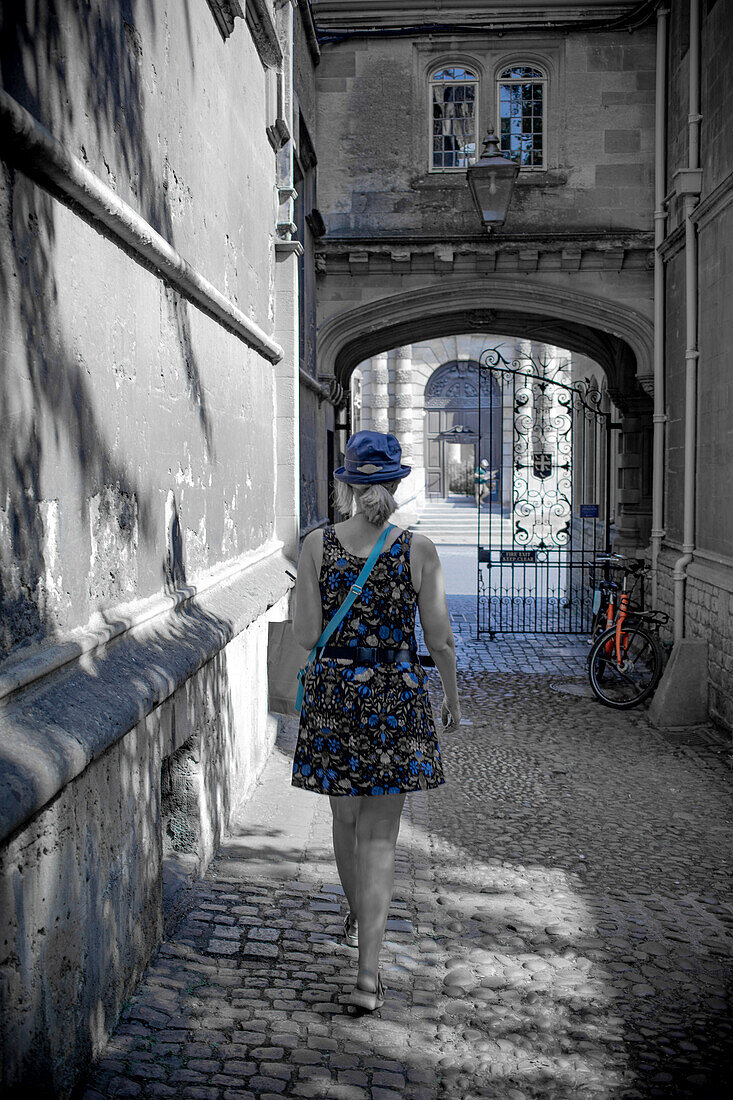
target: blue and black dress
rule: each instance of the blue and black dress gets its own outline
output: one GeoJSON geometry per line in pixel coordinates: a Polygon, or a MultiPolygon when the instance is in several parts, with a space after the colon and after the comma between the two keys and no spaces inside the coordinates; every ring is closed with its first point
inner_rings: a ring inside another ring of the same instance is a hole
{"type": "MultiPolygon", "coordinates": [[[[291,782],[297,787],[334,796],[382,795],[435,788],[444,783],[440,752],[422,667],[417,660],[417,647],[414,634],[417,594],[410,579],[410,533],[402,532],[390,547],[381,552],[362,591],[329,645],[410,649],[410,659],[399,663],[361,665],[349,659],[328,658],[315,661],[307,675],[291,782]]],[[[323,534],[323,561],[319,579],[324,627],[345,600],[365,561],[344,550],[331,526],[323,534]]]]}

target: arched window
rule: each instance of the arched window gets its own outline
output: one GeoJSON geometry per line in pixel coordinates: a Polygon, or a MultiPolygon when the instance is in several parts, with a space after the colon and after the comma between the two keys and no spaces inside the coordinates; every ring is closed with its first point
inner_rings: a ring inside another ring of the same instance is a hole
{"type": "Polygon", "coordinates": [[[545,73],[535,66],[516,64],[504,69],[498,80],[498,110],[501,150],[507,156],[518,161],[522,167],[541,168],[545,166],[545,106],[547,81],[545,73]]]}
{"type": "Polygon", "coordinates": [[[476,142],[478,77],[474,71],[458,64],[434,70],[429,80],[432,114],[431,169],[439,171],[465,169],[476,157],[476,142]]]}

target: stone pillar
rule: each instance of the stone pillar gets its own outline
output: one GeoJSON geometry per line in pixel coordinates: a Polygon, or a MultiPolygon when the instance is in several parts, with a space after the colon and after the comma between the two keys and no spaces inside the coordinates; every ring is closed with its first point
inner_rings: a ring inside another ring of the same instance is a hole
{"type": "Polygon", "coordinates": [[[374,356],[371,362],[371,426],[373,430],[384,433],[389,432],[389,391],[388,387],[389,377],[387,352],[374,356]]]}
{"type": "MultiPolygon", "coordinates": [[[[299,296],[303,289],[299,284],[298,260],[303,245],[291,239],[293,224],[293,204],[296,193],[293,186],[293,143],[289,142],[277,154],[278,211],[277,218],[278,237],[275,243],[275,314],[274,335],[284,350],[284,358],[274,367],[275,385],[276,478],[275,501],[275,533],[282,540],[284,553],[296,562],[298,556],[300,532],[300,414],[299,355],[299,296]]],[[[279,27],[286,57],[283,73],[283,115],[292,133],[293,117],[292,59],[293,55],[293,9],[287,8],[280,12],[279,27]]]]}
{"type": "Polygon", "coordinates": [[[407,345],[395,349],[393,362],[395,389],[394,407],[395,413],[394,419],[395,433],[401,444],[403,457],[409,464],[413,456],[413,394],[412,371],[412,348],[407,345]]]}
{"type": "Polygon", "coordinates": [[[643,439],[644,426],[648,419],[648,400],[624,396],[619,400],[621,429],[617,437],[618,450],[616,464],[616,537],[613,550],[638,555],[643,552],[649,537],[650,525],[650,502],[649,491],[643,482],[651,480],[643,467],[644,452],[643,439]]]}
{"type": "Polygon", "coordinates": [[[361,395],[362,399],[361,418],[361,426],[363,430],[372,428],[371,396],[372,390],[372,361],[368,359],[359,364],[359,368],[362,378],[362,384],[361,395]]]}

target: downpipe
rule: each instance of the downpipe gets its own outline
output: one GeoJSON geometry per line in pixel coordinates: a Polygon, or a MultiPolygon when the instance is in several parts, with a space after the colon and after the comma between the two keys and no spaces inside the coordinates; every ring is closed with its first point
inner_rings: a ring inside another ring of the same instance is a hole
{"type": "Polygon", "coordinates": [[[685,604],[688,565],[692,562],[695,545],[697,413],[698,337],[698,274],[696,229],[691,217],[699,198],[699,181],[694,191],[690,182],[691,174],[699,170],[700,158],[700,21],[699,0],[690,0],[689,90],[688,139],[688,173],[684,196],[686,292],[685,409],[684,446],[684,466],[683,553],[676,561],[673,569],[674,603],[674,619],[673,634],[675,645],[686,637],[685,604]]]}
{"type": "Polygon", "coordinates": [[[666,188],[666,84],[667,34],[669,9],[661,6],[657,11],[655,110],[655,199],[654,222],[655,249],[654,258],[654,352],[653,369],[654,391],[653,426],[653,461],[651,553],[652,563],[652,606],[658,606],[658,564],[664,533],[664,478],[666,413],[665,408],[665,279],[664,262],[660,251],[666,235],[667,211],[665,202],[666,188]]]}

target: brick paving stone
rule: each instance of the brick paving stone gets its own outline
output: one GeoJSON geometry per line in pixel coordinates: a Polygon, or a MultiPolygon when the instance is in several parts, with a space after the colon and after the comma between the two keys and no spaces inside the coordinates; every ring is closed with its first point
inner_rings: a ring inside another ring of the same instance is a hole
{"type": "Polygon", "coordinates": [[[713,730],[700,730],[694,743],[681,744],[649,726],[643,710],[624,713],[598,708],[590,697],[560,690],[583,680],[586,647],[582,639],[509,636],[476,641],[470,600],[451,599],[466,725],[440,736],[448,784],[441,791],[408,796],[397,852],[395,890],[381,965],[388,1001],[376,1016],[352,1020],[339,1002],[354,980],[356,953],[338,942],[344,902],[333,864],[328,802],[289,788],[289,760],[295,729],[286,726],[261,782],[204,879],[194,886],[194,906],[172,939],[163,944],[80,1094],[87,1100],[119,1096],[260,1100],[284,1096],[424,1100],[564,1100],[572,1098],[711,1100],[730,1092],[733,1045],[727,985],[733,947],[729,854],[733,833],[727,748],[713,730]]]}
{"type": "Polygon", "coordinates": [[[287,1087],[287,1081],[279,1078],[275,1078],[259,1075],[255,1075],[248,1080],[249,1087],[258,1095],[269,1092],[272,1093],[284,1093],[287,1087]]]}
{"type": "Polygon", "coordinates": [[[109,1095],[112,1097],[133,1097],[140,1096],[142,1092],[141,1086],[136,1082],[121,1076],[111,1079],[109,1086],[109,1095]]]}

